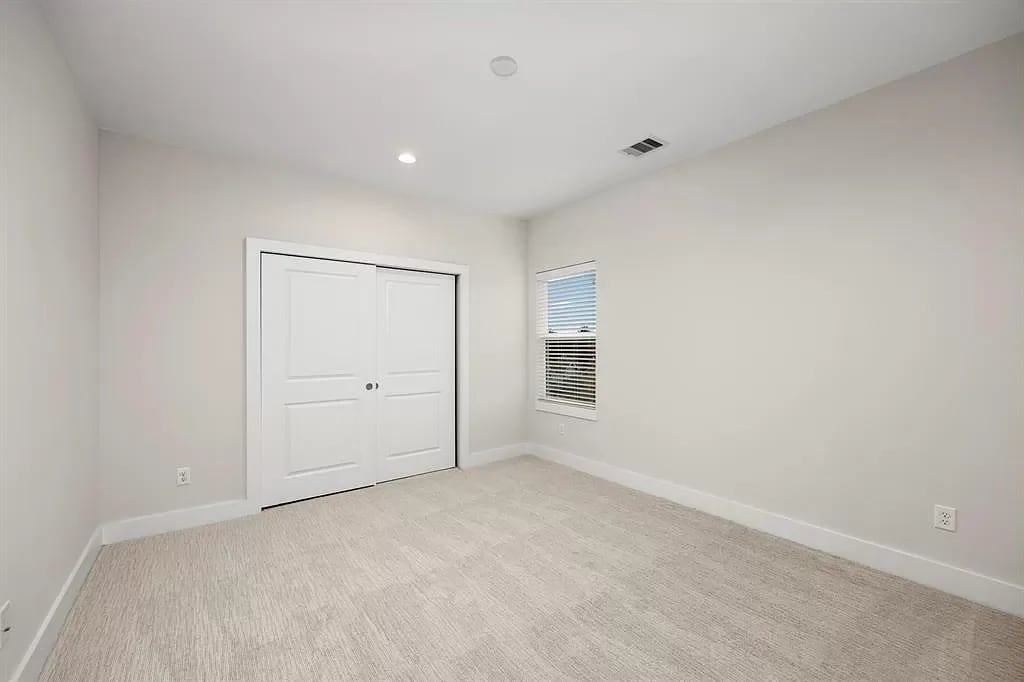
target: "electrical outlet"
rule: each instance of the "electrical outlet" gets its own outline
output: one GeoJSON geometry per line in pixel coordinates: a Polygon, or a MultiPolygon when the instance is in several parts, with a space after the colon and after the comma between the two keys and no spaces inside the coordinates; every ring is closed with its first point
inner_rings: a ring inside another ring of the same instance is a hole
{"type": "Polygon", "coordinates": [[[934,526],[935,528],[955,533],[957,525],[957,512],[956,508],[939,505],[934,505],[934,526]]]}
{"type": "Polygon", "coordinates": [[[178,467],[176,477],[176,482],[178,486],[189,485],[191,481],[190,467],[178,467]]]}
{"type": "Polygon", "coordinates": [[[561,422],[558,426],[558,431],[560,436],[564,436],[565,434],[565,424],[561,422]]]}
{"type": "Polygon", "coordinates": [[[0,649],[6,640],[11,627],[8,621],[7,613],[10,605],[9,599],[0,606],[0,649]]]}

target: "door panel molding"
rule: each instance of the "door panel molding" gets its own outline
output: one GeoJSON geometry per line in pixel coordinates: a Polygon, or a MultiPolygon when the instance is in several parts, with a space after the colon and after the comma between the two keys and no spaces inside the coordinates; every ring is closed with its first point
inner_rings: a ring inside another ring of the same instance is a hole
{"type": "Polygon", "coordinates": [[[380,386],[378,398],[378,462],[377,481],[383,482],[455,466],[455,322],[454,277],[445,274],[414,272],[377,267],[377,361],[380,386]]]}
{"type": "Polygon", "coordinates": [[[363,387],[377,375],[377,337],[376,313],[378,268],[364,264],[269,254],[261,255],[261,348],[261,420],[263,457],[262,504],[273,505],[371,485],[377,482],[377,396],[363,387]]]}
{"type": "MultiPolygon", "coordinates": [[[[456,466],[468,466],[469,444],[468,407],[469,403],[469,299],[470,273],[468,265],[411,258],[249,237],[244,242],[245,320],[245,435],[244,450],[246,470],[245,499],[250,507],[258,509],[271,503],[262,500],[262,384],[261,259],[263,253],[363,264],[385,268],[453,275],[455,279],[455,337],[456,343],[455,370],[456,380],[455,403],[456,422],[455,431],[456,466]]],[[[329,376],[313,379],[329,382],[337,377],[329,376]]]]}

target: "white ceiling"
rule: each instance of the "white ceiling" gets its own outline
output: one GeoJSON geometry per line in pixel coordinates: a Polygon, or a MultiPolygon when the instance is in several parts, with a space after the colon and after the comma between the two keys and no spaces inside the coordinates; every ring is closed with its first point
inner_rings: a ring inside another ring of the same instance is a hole
{"type": "Polygon", "coordinates": [[[557,3],[361,3],[296,1],[164,0],[53,0],[46,9],[100,127],[179,144],[223,150],[333,173],[369,185],[495,213],[527,216],[736,139],[1024,30],[1024,4],[1021,0],[946,2],[801,2],[557,3]],[[669,141],[671,145],[639,160],[619,155],[617,150],[651,134],[669,141]],[[490,74],[489,59],[505,53],[519,60],[519,74],[507,80],[490,74]],[[398,163],[395,154],[408,148],[420,158],[414,167],[398,163]]]}

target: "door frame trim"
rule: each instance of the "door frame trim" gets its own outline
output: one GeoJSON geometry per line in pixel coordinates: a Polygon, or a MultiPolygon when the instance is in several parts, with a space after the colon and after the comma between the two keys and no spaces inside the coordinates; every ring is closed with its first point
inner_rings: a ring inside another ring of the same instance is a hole
{"type": "Polygon", "coordinates": [[[245,350],[245,499],[254,511],[261,510],[262,419],[261,368],[261,257],[263,253],[360,263],[381,267],[453,275],[455,279],[456,305],[456,357],[455,362],[456,384],[456,466],[460,468],[469,461],[469,431],[468,424],[469,384],[469,267],[461,264],[347,250],[329,247],[250,237],[244,240],[245,350]]]}

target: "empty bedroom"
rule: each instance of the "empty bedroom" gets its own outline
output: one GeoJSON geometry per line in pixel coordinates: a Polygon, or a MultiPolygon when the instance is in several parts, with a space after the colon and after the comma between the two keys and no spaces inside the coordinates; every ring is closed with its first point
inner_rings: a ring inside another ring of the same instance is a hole
{"type": "Polygon", "coordinates": [[[1024,681],[1024,0],[564,2],[245,0],[0,0],[0,680],[11,682],[453,680],[717,680],[1024,681]]]}

